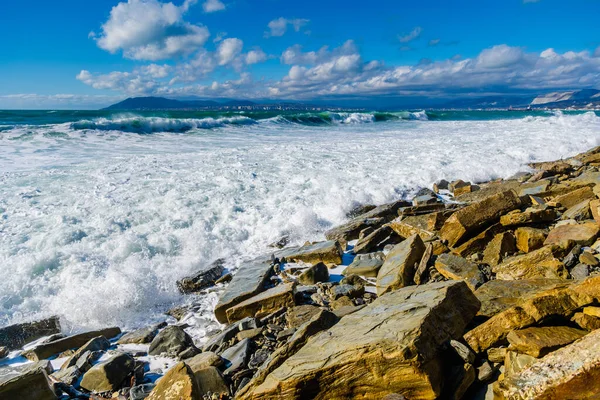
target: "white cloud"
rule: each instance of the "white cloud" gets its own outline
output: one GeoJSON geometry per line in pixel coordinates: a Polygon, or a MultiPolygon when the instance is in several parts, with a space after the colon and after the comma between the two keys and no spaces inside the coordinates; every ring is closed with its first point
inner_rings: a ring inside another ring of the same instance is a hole
{"type": "Polygon", "coordinates": [[[517,47],[511,47],[503,44],[487,49],[483,50],[477,58],[478,67],[491,69],[508,67],[520,62],[525,61],[525,55],[522,49],[517,47]]]}
{"type": "Polygon", "coordinates": [[[408,43],[416,39],[420,36],[422,32],[422,28],[418,26],[411,31],[411,32],[407,34],[402,36],[398,35],[398,40],[402,43],[408,43]]]}
{"type": "Polygon", "coordinates": [[[288,26],[292,26],[295,31],[298,32],[311,21],[307,19],[287,19],[283,17],[270,21],[268,24],[269,31],[265,32],[264,36],[268,38],[269,37],[278,37],[283,36],[287,32],[288,26]]]}
{"type": "Polygon", "coordinates": [[[202,5],[203,9],[205,13],[210,13],[220,11],[225,9],[226,7],[224,3],[222,1],[218,0],[206,0],[202,5]]]}
{"type": "Polygon", "coordinates": [[[594,57],[600,57],[600,46],[596,48],[594,52],[594,57]]]}
{"type": "Polygon", "coordinates": [[[99,47],[112,53],[122,51],[126,58],[141,60],[158,60],[187,55],[202,47],[209,36],[209,31],[205,26],[191,24],[183,20],[183,16],[195,1],[185,1],[183,5],[179,7],[170,2],[165,4],[157,0],[130,0],[120,3],[111,9],[109,20],[102,25],[102,34],[94,36],[99,47]]]}
{"type": "Polygon", "coordinates": [[[216,56],[217,56],[218,64],[221,66],[231,64],[242,51],[243,47],[243,41],[239,39],[235,38],[229,38],[222,41],[217,49],[216,56]]]}
{"type": "Polygon", "coordinates": [[[246,55],[245,60],[245,64],[250,65],[260,63],[266,61],[267,57],[267,55],[260,49],[250,50],[246,55]]]}

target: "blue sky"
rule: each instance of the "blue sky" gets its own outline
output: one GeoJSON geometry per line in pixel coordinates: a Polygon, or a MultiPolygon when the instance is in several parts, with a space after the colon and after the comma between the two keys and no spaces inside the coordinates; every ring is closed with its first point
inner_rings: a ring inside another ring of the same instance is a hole
{"type": "Polygon", "coordinates": [[[600,0],[591,0],[419,1],[383,1],[359,2],[331,0],[293,2],[280,0],[128,0],[62,1],[31,0],[25,1],[4,1],[0,6],[0,108],[86,108],[106,105],[129,96],[153,95],[183,97],[312,100],[366,99],[408,97],[445,97],[499,93],[514,93],[600,87],[600,0]]]}

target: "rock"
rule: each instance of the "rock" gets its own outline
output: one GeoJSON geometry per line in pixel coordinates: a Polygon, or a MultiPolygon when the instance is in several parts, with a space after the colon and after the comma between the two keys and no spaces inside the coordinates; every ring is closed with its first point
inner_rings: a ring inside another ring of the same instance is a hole
{"type": "Polygon", "coordinates": [[[600,262],[593,254],[587,251],[583,251],[579,257],[579,262],[590,266],[599,266],[600,262]]]}
{"type": "Polygon", "coordinates": [[[0,347],[0,360],[8,356],[10,352],[8,348],[6,347],[0,347]]]}
{"type": "Polygon", "coordinates": [[[0,346],[5,347],[10,350],[15,350],[21,348],[27,343],[49,335],[60,333],[61,329],[59,318],[55,316],[49,318],[33,322],[17,324],[4,327],[0,329],[0,346]]]}
{"type": "Polygon", "coordinates": [[[239,332],[236,336],[237,340],[240,341],[247,338],[248,339],[253,339],[257,337],[262,334],[263,330],[263,328],[257,328],[253,329],[250,329],[242,331],[239,332]]]}
{"type": "Polygon", "coordinates": [[[584,246],[588,246],[594,243],[595,240],[600,232],[600,226],[594,222],[583,222],[585,223],[578,224],[564,225],[556,227],[550,231],[544,243],[546,245],[563,243],[569,240],[573,240],[577,244],[584,246]]]}
{"type": "Polygon", "coordinates": [[[218,355],[209,351],[198,354],[193,357],[184,361],[191,368],[192,372],[194,372],[210,367],[216,367],[218,368],[224,365],[224,360],[218,355]]]}
{"type": "Polygon", "coordinates": [[[468,240],[459,246],[452,249],[452,252],[464,258],[483,251],[490,241],[498,234],[503,232],[508,229],[499,224],[493,225],[474,237],[468,240]]]}
{"type": "Polygon", "coordinates": [[[570,274],[573,279],[577,279],[579,280],[587,278],[590,275],[589,266],[585,264],[577,264],[576,266],[571,269],[570,274]]]}
{"type": "Polygon", "coordinates": [[[600,380],[596,379],[600,371],[600,331],[595,331],[575,342],[548,355],[519,372],[505,378],[500,384],[500,391],[506,400],[527,398],[546,399],[593,399],[600,391],[600,380]]]}
{"type": "Polygon", "coordinates": [[[497,363],[503,363],[505,360],[506,355],[507,351],[507,348],[491,348],[487,350],[487,357],[490,362],[497,363]]]}
{"type": "Polygon", "coordinates": [[[591,187],[586,186],[556,197],[553,200],[557,203],[568,209],[572,207],[585,200],[593,200],[597,198],[593,191],[591,187]]]}
{"type": "Polygon", "coordinates": [[[251,353],[251,349],[252,343],[249,339],[244,339],[235,345],[229,348],[222,353],[221,356],[225,361],[226,368],[223,375],[230,376],[234,374],[247,367],[247,363],[251,353]]]}
{"type": "Polygon", "coordinates": [[[590,210],[592,217],[596,222],[596,223],[600,224],[600,200],[596,199],[591,201],[590,200],[589,208],[590,206],[590,210]]]}
{"type": "Polygon", "coordinates": [[[64,369],[62,368],[50,376],[54,379],[60,381],[68,385],[73,386],[80,377],[81,377],[82,373],[77,366],[74,365],[64,369]]]}
{"type": "Polygon", "coordinates": [[[515,230],[516,246],[521,252],[528,253],[542,247],[547,236],[545,230],[528,227],[521,227],[515,230]]]}
{"type": "Polygon", "coordinates": [[[33,361],[38,361],[43,359],[47,359],[52,356],[63,352],[70,349],[78,348],[86,344],[90,340],[99,336],[103,336],[110,339],[120,334],[121,330],[116,327],[87,332],[41,344],[32,349],[27,350],[22,353],[23,356],[33,361]]]}
{"type": "Polygon", "coordinates": [[[374,209],[355,218],[343,225],[336,227],[325,232],[325,235],[328,240],[337,240],[344,245],[348,241],[357,239],[360,231],[365,228],[370,226],[376,228],[390,221],[398,215],[398,210],[402,207],[410,206],[410,203],[402,200],[379,206],[374,209]]]}
{"type": "Polygon", "coordinates": [[[448,190],[449,184],[448,180],[442,179],[433,184],[433,189],[435,193],[439,193],[441,189],[442,190],[448,190]]]}
{"type": "Polygon", "coordinates": [[[339,242],[335,240],[324,241],[313,244],[309,244],[299,247],[286,248],[274,254],[280,259],[284,258],[289,261],[301,262],[315,264],[319,262],[335,264],[342,264],[341,254],[342,256],[342,250],[339,242]]]}
{"type": "Polygon", "coordinates": [[[357,306],[343,306],[333,310],[333,314],[339,319],[340,319],[345,316],[351,314],[360,310],[366,306],[364,303],[363,305],[357,306]]]}
{"type": "Polygon", "coordinates": [[[509,213],[500,217],[500,223],[504,226],[510,227],[511,226],[516,226],[530,224],[535,224],[554,221],[557,217],[556,211],[552,209],[535,208],[531,208],[521,212],[515,212],[509,213]]]}
{"type": "Polygon", "coordinates": [[[434,231],[429,230],[429,215],[417,215],[419,216],[400,217],[390,222],[389,225],[401,238],[407,238],[413,235],[419,235],[423,241],[427,241],[433,239],[435,235],[434,231]]]}
{"type": "Polygon", "coordinates": [[[509,308],[517,305],[526,299],[548,290],[556,288],[565,287],[569,285],[568,281],[561,279],[526,279],[522,280],[492,280],[485,283],[476,290],[475,294],[482,304],[478,314],[479,316],[490,317],[509,308]]]}
{"type": "Polygon", "coordinates": [[[425,245],[425,250],[416,270],[413,279],[417,285],[426,283],[425,279],[429,264],[429,262],[433,255],[433,246],[430,242],[425,245]]]}
{"type": "Polygon", "coordinates": [[[504,232],[503,233],[497,234],[487,246],[484,252],[483,258],[483,262],[491,266],[499,265],[507,256],[516,252],[516,245],[515,238],[511,232],[504,232]]]}
{"type": "Polygon", "coordinates": [[[320,308],[310,305],[299,305],[301,306],[296,306],[289,309],[286,315],[286,320],[289,327],[293,328],[297,328],[303,324],[307,322],[313,317],[320,312],[320,308]]]}
{"type": "Polygon", "coordinates": [[[319,282],[329,282],[329,272],[327,267],[324,263],[320,262],[305,270],[298,278],[298,282],[304,285],[311,285],[315,284],[319,282]]]}
{"type": "Polygon", "coordinates": [[[344,296],[330,302],[330,306],[331,310],[336,310],[345,307],[353,307],[354,305],[353,301],[348,297],[344,296]]]}
{"type": "Polygon", "coordinates": [[[470,184],[465,186],[458,188],[455,189],[453,195],[456,197],[460,197],[463,195],[471,193],[476,191],[480,189],[480,187],[476,185],[472,185],[470,184]]]}
{"type": "Polygon", "coordinates": [[[474,363],[476,356],[470,348],[464,344],[456,340],[450,340],[450,346],[463,361],[470,364],[474,363]]]}
{"type": "Polygon", "coordinates": [[[218,259],[206,267],[189,277],[187,277],[177,281],[177,285],[181,293],[193,293],[214,285],[216,281],[222,276],[224,269],[225,259],[218,259]]]}
{"type": "Polygon", "coordinates": [[[342,273],[343,275],[350,274],[355,274],[368,277],[376,277],[382,265],[383,265],[385,256],[380,252],[376,252],[378,253],[374,253],[359,255],[357,255],[353,261],[342,273]]]}
{"type": "Polygon", "coordinates": [[[214,282],[216,283],[214,284],[222,284],[230,282],[233,278],[233,275],[230,273],[226,273],[226,274],[222,276],[214,282]]]}
{"type": "Polygon", "coordinates": [[[149,349],[148,354],[153,355],[160,355],[162,354],[174,358],[187,349],[191,347],[195,347],[191,337],[186,333],[182,327],[173,325],[165,328],[157,334],[151,343],[149,349]]]}
{"type": "Polygon", "coordinates": [[[214,367],[208,367],[194,372],[194,376],[197,382],[200,391],[200,395],[203,396],[210,394],[220,396],[229,396],[230,393],[229,388],[224,379],[220,371],[214,367]]]}
{"type": "Polygon", "coordinates": [[[320,310],[320,312],[300,327],[284,345],[275,350],[259,368],[252,379],[249,384],[238,393],[236,395],[238,399],[254,399],[249,393],[262,384],[269,375],[306,344],[308,339],[320,332],[330,328],[338,322],[338,318],[331,312],[324,310],[320,310]]]}
{"type": "Polygon", "coordinates": [[[125,334],[118,339],[117,344],[143,344],[150,343],[158,333],[158,331],[167,325],[164,321],[163,323],[157,324],[136,330],[125,334]]]}
{"type": "Polygon", "coordinates": [[[380,295],[392,290],[413,284],[413,279],[417,263],[420,261],[425,250],[425,246],[421,238],[417,235],[413,235],[394,247],[387,257],[377,276],[377,294],[380,295]]]}
{"type": "MultiPolygon", "coordinates": [[[[26,372],[15,377],[12,377],[6,380],[0,378],[0,398],[8,400],[14,399],[17,400],[56,400],[57,398],[49,385],[46,373],[43,369],[38,368],[26,372]]],[[[15,345],[15,341],[12,340],[4,343],[15,345]]],[[[20,337],[27,337],[26,335],[20,337]]]]}
{"type": "Polygon", "coordinates": [[[470,182],[466,182],[462,180],[459,179],[459,180],[452,181],[448,186],[448,190],[453,193],[458,189],[464,187],[469,186],[470,184],[470,182]]]}
{"type": "Polygon", "coordinates": [[[155,387],[156,385],[152,383],[147,383],[145,384],[137,385],[132,387],[130,391],[129,398],[129,400],[142,400],[146,399],[155,387]]]}
{"type": "Polygon", "coordinates": [[[571,343],[587,334],[587,331],[564,326],[553,326],[549,327],[532,327],[520,330],[511,331],[506,338],[513,348],[520,353],[528,354],[533,357],[539,358],[559,348],[571,343]]]}
{"type": "Polygon", "coordinates": [[[588,315],[581,312],[579,312],[574,314],[571,320],[573,322],[583,329],[590,331],[600,329],[600,318],[593,316],[588,315]]]}
{"type": "Polygon", "coordinates": [[[98,393],[118,390],[123,386],[127,377],[133,373],[135,365],[135,360],[129,354],[121,353],[108,360],[95,365],[85,373],[80,384],[81,387],[89,391],[98,393]]]}
{"type": "Polygon", "coordinates": [[[504,376],[508,377],[517,373],[526,368],[537,361],[538,359],[529,355],[523,354],[513,351],[507,351],[504,363],[504,376]]]}
{"type": "Polygon", "coordinates": [[[481,230],[497,221],[500,217],[510,211],[519,207],[521,203],[520,199],[514,191],[510,190],[486,198],[461,209],[450,216],[443,226],[439,233],[441,238],[448,241],[449,246],[455,246],[466,239],[474,232],[481,230]]]}
{"type": "MultiPolygon", "coordinates": [[[[294,294],[295,283],[289,283],[287,284],[281,284],[273,288],[267,290],[236,305],[227,310],[227,318],[230,323],[234,322],[246,317],[252,317],[261,318],[282,307],[291,307],[295,305],[294,294]]],[[[321,265],[326,269],[325,265],[321,265]]]]}
{"type": "Polygon", "coordinates": [[[552,289],[523,300],[522,302],[495,315],[480,325],[465,334],[464,338],[467,343],[475,352],[480,353],[503,342],[510,331],[526,328],[546,319],[556,317],[569,318],[576,310],[593,302],[595,298],[589,294],[597,289],[598,285],[594,282],[584,282],[579,285],[570,285],[564,288],[552,289]]]}
{"type": "Polygon", "coordinates": [[[376,206],[372,204],[357,204],[345,214],[349,218],[355,218],[368,212],[376,208],[376,206]]]}
{"type": "Polygon", "coordinates": [[[221,323],[226,323],[227,319],[226,310],[264,291],[266,282],[273,272],[270,262],[256,261],[241,266],[219,299],[214,311],[216,319],[221,323]]]}
{"type": "Polygon", "coordinates": [[[388,244],[398,244],[402,239],[390,226],[384,225],[366,236],[358,240],[352,251],[356,254],[362,254],[377,251],[381,249],[388,244]]]}
{"type": "Polygon", "coordinates": [[[580,221],[592,218],[590,207],[590,200],[585,200],[571,207],[566,211],[562,214],[562,219],[572,219],[578,221],[580,221]]]}
{"type": "Polygon", "coordinates": [[[540,195],[546,192],[551,183],[549,179],[545,179],[535,182],[521,185],[518,191],[519,196],[532,195],[540,195]]]}
{"type": "Polygon", "coordinates": [[[462,399],[465,394],[476,378],[476,372],[474,367],[470,364],[465,364],[460,366],[455,367],[451,372],[452,377],[450,381],[451,387],[449,391],[452,395],[451,394],[451,399],[456,400],[462,399]]]}
{"type": "Polygon", "coordinates": [[[202,350],[205,352],[210,351],[215,351],[220,348],[222,344],[227,342],[236,336],[239,331],[239,327],[238,323],[228,325],[222,332],[210,337],[204,345],[202,350]]]}
{"type": "Polygon", "coordinates": [[[202,396],[195,377],[190,368],[184,362],[180,362],[174,366],[158,381],[156,386],[149,395],[146,400],[194,400],[201,400],[202,396]]]}
{"type": "Polygon", "coordinates": [[[345,284],[341,284],[332,287],[329,291],[329,293],[332,299],[335,300],[345,296],[349,298],[358,298],[363,296],[365,292],[364,286],[356,285],[345,284]]]}
{"type": "Polygon", "coordinates": [[[486,382],[492,379],[495,372],[495,370],[492,366],[488,361],[484,361],[481,366],[478,367],[477,372],[477,379],[481,382],[486,382]]]}
{"type": "Polygon", "coordinates": [[[267,376],[264,381],[250,386],[238,399],[263,399],[267,398],[290,399],[304,398],[325,399],[368,398],[379,399],[388,394],[397,393],[409,398],[434,399],[441,395],[442,381],[440,350],[442,344],[453,338],[459,337],[478,309],[478,301],[464,282],[450,281],[402,288],[380,297],[361,310],[346,316],[330,329],[314,336],[301,348],[267,376]],[[368,388],[363,384],[369,381],[368,388]]]}
{"type": "Polygon", "coordinates": [[[485,279],[483,275],[476,264],[472,263],[461,257],[448,253],[437,256],[435,264],[436,270],[446,278],[456,280],[464,280],[471,290],[475,291],[477,287],[484,283],[485,279]]]}
{"type": "Polygon", "coordinates": [[[561,279],[568,279],[568,272],[560,259],[564,254],[564,250],[558,246],[550,245],[523,255],[508,259],[503,263],[492,268],[495,274],[497,279],[505,280],[518,279],[538,279],[542,278],[561,279]]]}
{"type": "Polygon", "coordinates": [[[600,317],[600,307],[590,306],[583,308],[582,312],[587,315],[596,317],[600,317]]]}
{"type": "Polygon", "coordinates": [[[110,346],[110,342],[103,336],[99,336],[90,340],[81,347],[66,361],[65,361],[61,367],[61,369],[66,369],[76,364],[81,356],[87,352],[106,351],[110,346]]]}

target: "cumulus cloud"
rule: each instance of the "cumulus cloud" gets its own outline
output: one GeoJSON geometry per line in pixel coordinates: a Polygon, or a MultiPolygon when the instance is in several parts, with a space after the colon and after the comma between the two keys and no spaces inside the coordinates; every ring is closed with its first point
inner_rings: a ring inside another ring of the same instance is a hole
{"type": "Polygon", "coordinates": [[[226,7],[224,3],[222,1],[218,0],[206,0],[202,5],[202,7],[205,13],[210,13],[224,10],[226,7]]]}
{"type": "Polygon", "coordinates": [[[179,7],[170,2],[164,3],[157,0],[130,0],[120,3],[111,9],[109,18],[102,26],[102,33],[94,37],[99,47],[112,53],[122,51],[125,57],[138,60],[159,60],[187,55],[202,47],[210,35],[206,27],[189,23],[184,20],[184,15],[195,1],[186,1],[179,7]]]}
{"type": "Polygon", "coordinates": [[[257,50],[252,50],[247,53],[245,59],[245,63],[248,65],[257,64],[263,62],[267,60],[267,55],[260,49],[255,49],[257,50]]]}
{"type": "Polygon", "coordinates": [[[269,30],[265,32],[264,36],[268,38],[269,37],[280,37],[284,35],[287,31],[289,26],[293,27],[294,31],[298,32],[311,21],[307,19],[288,19],[281,17],[276,19],[269,22],[268,25],[269,30]]]}
{"type": "Polygon", "coordinates": [[[229,38],[222,41],[217,49],[216,54],[217,59],[220,66],[231,64],[242,51],[243,47],[243,41],[239,39],[235,38],[229,38]]]}
{"type": "Polygon", "coordinates": [[[418,26],[417,26],[409,33],[404,35],[400,35],[398,36],[398,40],[402,43],[408,43],[420,37],[420,36],[422,32],[422,28],[418,26]]]}

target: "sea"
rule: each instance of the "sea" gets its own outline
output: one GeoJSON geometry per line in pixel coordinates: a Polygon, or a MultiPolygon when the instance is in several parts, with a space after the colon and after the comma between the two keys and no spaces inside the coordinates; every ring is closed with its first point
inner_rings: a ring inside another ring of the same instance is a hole
{"type": "MultiPolygon", "coordinates": [[[[566,158],[600,144],[600,112],[586,111],[433,111],[416,110],[393,112],[224,112],[0,111],[0,326],[58,314],[67,333],[116,325],[129,330],[163,319],[166,309],[190,300],[179,293],[175,281],[222,257],[231,272],[252,258],[273,251],[268,245],[287,235],[291,245],[324,239],[324,231],[347,220],[347,213],[359,204],[379,204],[410,196],[440,179],[477,182],[508,177],[527,169],[530,162],[566,158]]],[[[219,296],[212,293],[194,299],[210,311],[219,296]]]]}

